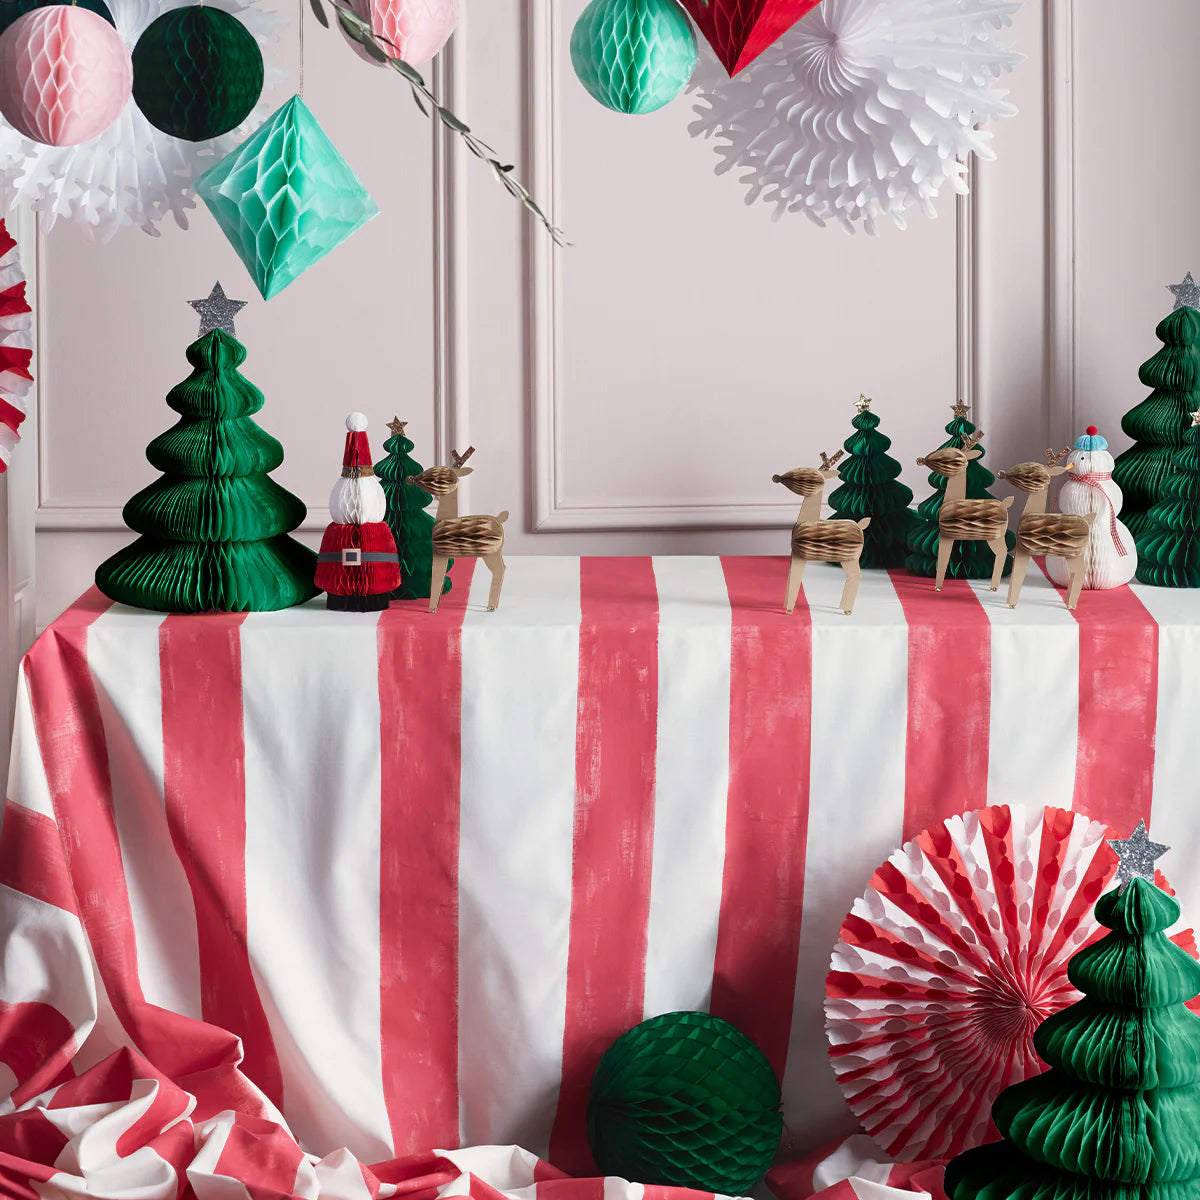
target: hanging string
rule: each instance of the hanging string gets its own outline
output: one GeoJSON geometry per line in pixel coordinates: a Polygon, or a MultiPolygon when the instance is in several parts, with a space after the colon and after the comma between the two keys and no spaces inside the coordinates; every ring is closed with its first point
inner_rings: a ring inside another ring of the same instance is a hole
{"type": "Polygon", "coordinates": [[[305,88],[305,4],[304,0],[299,0],[300,14],[298,39],[299,57],[299,95],[303,100],[305,88]]]}

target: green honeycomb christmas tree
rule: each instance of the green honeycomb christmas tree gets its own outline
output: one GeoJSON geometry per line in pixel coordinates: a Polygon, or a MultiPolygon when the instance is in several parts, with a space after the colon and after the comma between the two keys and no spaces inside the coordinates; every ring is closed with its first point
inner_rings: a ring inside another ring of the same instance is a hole
{"type": "Polygon", "coordinates": [[[1130,838],[1111,843],[1119,853],[1118,888],[1100,897],[1095,915],[1111,933],[1077,953],[1068,965],[1069,980],[1084,994],[1083,999],[1046,1020],[1035,1035],[1036,1050],[1051,1069],[1001,1092],[992,1113],[1004,1141],[971,1150],[952,1161],[946,1172],[946,1191],[952,1200],[1191,1200],[1200,1195],[1200,1019],[1184,1006],[1200,992],[1200,965],[1164,932],[1180,917],[1179,904],[1153,884],[1153,863],[1167,848],[1149,840],[1143,822],[1130,838]]]}

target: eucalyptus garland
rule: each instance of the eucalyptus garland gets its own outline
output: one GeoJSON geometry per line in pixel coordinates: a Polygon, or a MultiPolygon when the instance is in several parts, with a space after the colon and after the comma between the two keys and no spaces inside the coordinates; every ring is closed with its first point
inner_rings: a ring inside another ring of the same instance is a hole
{"type": "Polygon", "coordinates": [[[369,23],[340,0],[309,0],[314,14],[323,27],[330,28],[324,4],[328,3],[335,11],[337,21],[346,35],[362,47],[370,58],[395,70],[410,86],[415,102],[425,117],[435,117],[447,129],[459,136],[472,154],[487,164],[493,175],[503,187],[540,221],[557,246],[568,245],[565,235],[549,218],[524,185],[515,177],[513,164],[503,164],[492,148],[475,135],[465,123],[449,108],[439,103],[420,73],[409,64],[387,52],[386,47],[397,53],[397,49],[390,40],[375,34],[369,23]]]}

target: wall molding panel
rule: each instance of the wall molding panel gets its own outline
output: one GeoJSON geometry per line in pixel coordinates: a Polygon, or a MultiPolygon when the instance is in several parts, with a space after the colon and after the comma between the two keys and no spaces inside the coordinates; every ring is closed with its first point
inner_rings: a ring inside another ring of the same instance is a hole
{"type": "MultiPolygon", "coordinates": [[[[537,231],[527,235],[526,313],[528,322],[529,454],[532,478],[533,532],[590,531],[776,529],[793,521],[794,501],[765,502],[759,497],[720,495],[649,505],[633,499],[581,504],[568,502],[564,441],[564,413],[567,407],[562,374],[564,347],[562,252],[537,231]]],[[[534,194],[546,197],[552,213],[560,213],[563,193],[560,147],[562,143],[562,80],[568,69],[565,21],[558,0],[524,0],[527,37],[526,169],[534,194]]],[[[958,396],[974,407],[978,393],[977,346],[979,338],[977,279],[977,215],[974,197],[978,176],[973,159],[968,166],[971,195],[956,197],[956,344],[958,396]]]]}

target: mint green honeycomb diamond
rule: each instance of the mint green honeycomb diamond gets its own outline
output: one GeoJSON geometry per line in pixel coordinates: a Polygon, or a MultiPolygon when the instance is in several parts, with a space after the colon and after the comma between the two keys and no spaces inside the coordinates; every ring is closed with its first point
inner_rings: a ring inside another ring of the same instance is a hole
{"type": "Polygon", "coordinates": [[[289,100],[248,139],[202,175],[193,185],[254,279],[264,299],[269,300],[379,213],[376,204],[298,95],[289,100]]]}

